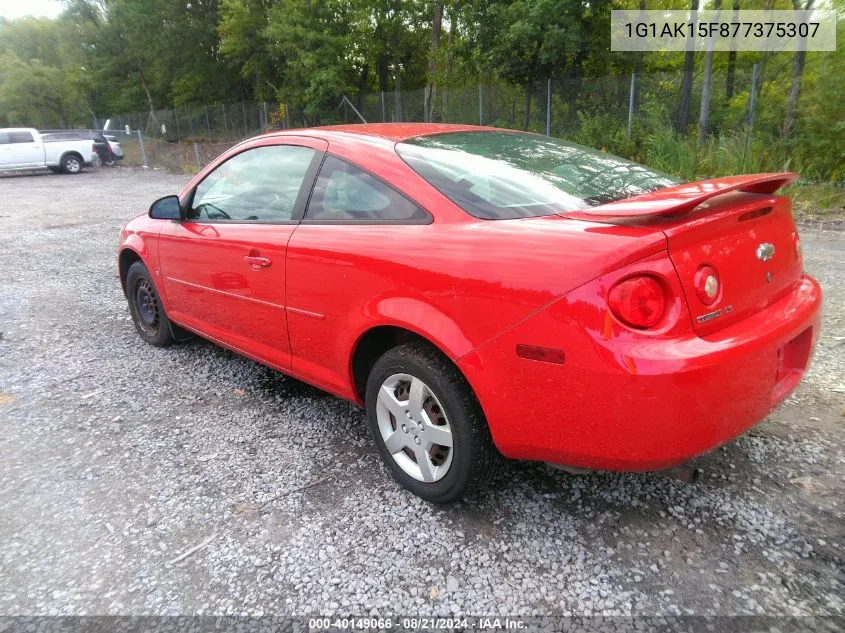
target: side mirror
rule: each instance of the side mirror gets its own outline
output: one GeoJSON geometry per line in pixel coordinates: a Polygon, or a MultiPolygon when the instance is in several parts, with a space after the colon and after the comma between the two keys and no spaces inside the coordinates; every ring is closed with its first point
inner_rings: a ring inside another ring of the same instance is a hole
{"type": "Polygon", "coordinates": [[[149,217],[156,219],[160,219],[181,220],[181,206],[178,196],[174,195],[170,195],[161,198],[152,203],[149,209],[149,217]]]}

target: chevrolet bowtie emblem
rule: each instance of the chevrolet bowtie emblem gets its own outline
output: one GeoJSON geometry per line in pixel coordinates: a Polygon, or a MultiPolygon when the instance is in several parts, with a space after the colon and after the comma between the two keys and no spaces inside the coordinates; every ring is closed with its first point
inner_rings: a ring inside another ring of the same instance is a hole
{"type": "Polygon", "coordinates": [[[771,260],[775,252],[775,248],[773,244],[769,243],[761,243],[757,248],[756,252],[756,256],[759,261],[766,262],[771,260]]]}

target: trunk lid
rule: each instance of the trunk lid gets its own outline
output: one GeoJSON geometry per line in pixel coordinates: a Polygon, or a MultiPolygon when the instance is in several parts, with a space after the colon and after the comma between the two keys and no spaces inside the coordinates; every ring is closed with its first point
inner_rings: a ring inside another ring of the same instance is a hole
{"type": "Polygon", "coordinates": [[[670,257],[679,276],[696,331],[700,336],[710,334],[765,308],[786,294],[804,274],[789,198],[772,194],[778,188],[796,179],[798,175],[789,173],[741,176],[684,184],[586,210],[577,212],[579,218],[619,224],[643,224],[659,228],[666,235],[670,257]],[[704,265],[716,270],[720,289],[710,304],[701,291],[701,270],[704,265]]]}

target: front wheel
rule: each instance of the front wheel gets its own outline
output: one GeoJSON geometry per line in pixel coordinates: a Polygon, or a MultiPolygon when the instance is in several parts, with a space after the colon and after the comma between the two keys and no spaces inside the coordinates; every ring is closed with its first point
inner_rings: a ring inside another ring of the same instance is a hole
{"type": "Polygon", "coordinates": [[[425,345],[411,343],[391,349],[376,362],[368,378],[366,392],[366,411],[371,434],[385,463],[398,483],[423,499],[437,503],[456,501],[480,488],[489,478],[496,461],[497,454],[481,409],[467,382],[454,365],[436,350],[425,345]]]}
{"type": "Polygon", "coordinates": [[[140,262],[135,262],[130,267],[127,273],[125,287],[130,313],[137,331],[144,341],[154,346],[163,347],[170,345],[175,341],[172,332],[170,323],[166,315],[156,288],[147,268],[140,262]]]}

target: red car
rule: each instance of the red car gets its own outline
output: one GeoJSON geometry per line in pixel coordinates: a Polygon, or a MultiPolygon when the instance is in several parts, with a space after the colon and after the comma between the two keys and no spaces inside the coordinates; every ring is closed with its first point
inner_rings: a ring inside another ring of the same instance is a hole
{"type": "Polygon", "coordinates": [[[797,177],[793,174],[748,175],[688,183],[613,156],[546,136],[468,126],[381,123],[266,134],[236,145],[199,173],[179,195],[160,199],[121,231],[119,258],[120,279],[139,335],[152,345],[167,345],[191,332],[364,407],[374,440],[394,478],[419,496],[440,503],[460,498],[487,478],[499,455],[592,469],[649,470],[671,467],[727,442],[762,419],[796,387],[806,369],[820,329],[821,287],[803,272],[801,248],[788,199],[774,192],[797,177]]]}

